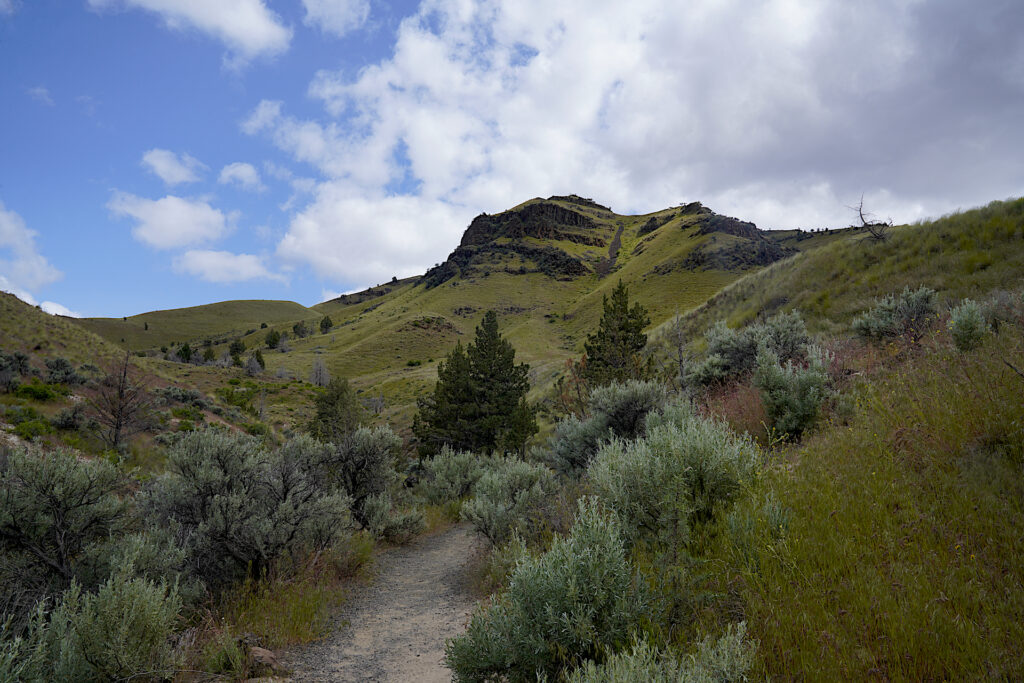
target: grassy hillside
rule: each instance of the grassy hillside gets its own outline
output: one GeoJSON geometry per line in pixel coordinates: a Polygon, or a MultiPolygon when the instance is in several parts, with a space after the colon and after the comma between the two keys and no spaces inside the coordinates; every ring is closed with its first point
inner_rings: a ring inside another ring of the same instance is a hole
{"type": "Polygon", "coordinates": [[[994,289],[1014,290],[1024,286],[1024,199],[991,202],[987,206],[912,225],[895,227],[885,241],[872,240],[865,230],[849,230],[815,233],[812,241],[821,244],[733,282],[683,318],[687,337],[695,338],[717,320],[725,320],[734,327],[778,311],[801,310],[811,327],[820,331],[839,331],[855,316],[872,305],[875,299],[906,287],[925,285],[937,291],[946,300],[980,296],[994,289]]]}
{"type": "Polygon", "coordinates": [[[18,351],[49,357],[61,356],[76,364],[93,363],[123,354],[121,350],[98,335],[83,329],[72,318],[50,315],[5,292],[0,292],[0,349],[7,352],[18,351]]]}
{"type": "Polygon", "coordinates": [[[123,318],[85,318],[77,321],[82,326],[112,342],[134,350],[151,348],[197,340],[219,338],[241,334],[260,325],[291,321],[320,319],[317,313],[295,302],[258,300],[242,300],[217,303],[193,307],[149,312],[123,318]]]}

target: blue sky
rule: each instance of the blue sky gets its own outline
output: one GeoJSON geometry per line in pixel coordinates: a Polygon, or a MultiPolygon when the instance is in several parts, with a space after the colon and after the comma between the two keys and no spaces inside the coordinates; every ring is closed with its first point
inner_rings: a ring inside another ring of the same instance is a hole
{"type": "Polygon", "coordinates": [[[902,223],[1023,193],[1024,12],[1018,2],[804,2],[800,0],[659,2],[432,0],[422,3],[349,0],[0,0],[0,287],[54,312],[115,316],[236,298],[290,299],[310,305],[338,293],[421,272],[447,255],[474,214],[500,211],[530,197],[577,192],[625,212],[646,212],[698,198],[716,210],[772,228],[847,225],[860,194],[876,213],[902,223]]]}

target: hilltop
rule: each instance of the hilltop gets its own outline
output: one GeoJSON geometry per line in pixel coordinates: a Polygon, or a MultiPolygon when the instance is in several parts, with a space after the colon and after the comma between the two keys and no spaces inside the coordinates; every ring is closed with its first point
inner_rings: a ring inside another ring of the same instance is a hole
{"type": "MultiPolygon", "coordinates": [[[[323,357],[332,376],[347,377],[364,395],[384,399],[384,417],[403,425],[410,422],[416,397],[429,389],[436,377],[436,365],[459,339],[471,333],[488,308],[498,312],[502,331],[517,348],[518,358],[530,364],[534,399],[544,396],[563,368],[564,360],[581,352],[583,339],[596,325],[603,297],[621,279],[629,285],[631,294],[647,308],[655,325],[698,306],[735,279],[797,253],[791,234],[776,236],[746,221],[721,215],[696,202],[641,215],[622,215],[590,199],[571,195],[532,199],[501,213],[476,216],[448,258],[418,277],[395,280],[307,308],[289,301],[238,301],[130,316],[125,319],[84,319],[79,324],[115,344],[150,353],[174,342],[201,346],[209,341],[219,358],[231,340],[240,339],[250,349],[263,346],[268,330],[289,334],[286,354],[263,348],[268,374],[308,378],[315,357],[323,357]],[[300,321],[315,330],[325,314],[334,322],[331,331],[297,340],[291,331],[300,321]]],[[[805,249],[825,241],[825,235],[805,233],[798,246],[805,249]]]]}

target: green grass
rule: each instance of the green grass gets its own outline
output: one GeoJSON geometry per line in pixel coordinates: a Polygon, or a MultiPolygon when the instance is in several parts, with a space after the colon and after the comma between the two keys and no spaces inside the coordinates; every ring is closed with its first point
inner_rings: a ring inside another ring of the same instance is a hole
{"type": "Polygon", "coordinates": [[[242,300],[216,303],[193,307],[149,312],[121,319],[113,318],[86,318],[75,321],[80,325],[112,342],[134,350],[156,348],[175,343],[240,335],[251,329],[259,330],[261,323],[274,324],[291,323],[301,320],[318,322],[323,315],[294,302],[283,301],[242,300]]]}
{"type": "Polygon", "coordinates": [[[1024,346],[1019,329],[1008,329],[968,356],[952,350],[943,332],[931,347],[915,352],[908,362],[894,364],[852,390],[854,409],[847,422],[830,422],[770,470],[737,514],[757,532],[732,534],[725,523],[712,567],[719,587],[735,595],[753,636],[758,638],[761,673],[789,680],[1010,680],[1024,677],[1024,568],[1019,559],[1024,556],[1024,471],[1024,380],[1002,362],[1024,368],[1024,346]],[[788,509],[784,528],[768,529],[761,505],[768,491],[788,509]]]}
{"type": "MultiPolygon", "coordinates": [[[[951,301],[966,297],[978,297],[994,289],[1018,289],[1024,282],[1024,199],[991,202],[988,206],[913,225],[895,227],[884,242],[873,241],[863,230],[836,231],[807,241],[820,240],[820,248],[810,249],[744,277],[723,288],[683,320],[687,338],[696,339],[717,320],[725,320],[734,327],[780,310],[800,309],[812,330],[834,333],[843,330],[856,315],[870,307],[876,298],[910,287],[927,286],[939,292],[941,298],[951,301]]],[[[665,334],[667,325],[657,332],[665,334]]]]}

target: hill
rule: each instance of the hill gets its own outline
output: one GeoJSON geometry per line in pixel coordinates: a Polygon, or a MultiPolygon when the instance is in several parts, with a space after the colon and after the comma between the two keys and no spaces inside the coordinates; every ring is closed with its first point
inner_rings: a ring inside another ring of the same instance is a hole
{"type": "MultiPolygon", "coordinates": [[[[471,333],[487,309],[498,312],[502,331],[516,347],[519,359],[530,363],[534,399],[546,394],[569,356],[579,355],[586,335],[597,325],[603,296],[621,279],[630,285],[631,296],[647,307],[655,324],[699,305],[734,279],[797,251],[749,223],[717,214],[697,202],[644,215],[621,215],[591,200],[571,195],[531,199],[503,213],[475,217],[449,258],[420,277],[394,281],[306,308],[291,302],[231,302],[130,316],[125,320],[87,320],[80,323],[115,343],[150,352],[171,342],[200,344],[209,339],[218,358],[232,339],[240,338],[249,349],[262,347],[269,374],[307,379],[315,358],[323,358],[331,375],[348,378],[367,397],[383,398],[384,417],[404,426],[410,422],[416,398],[430,388],[436,377],[436,365],[460,338],[471,333]],[[291,328],[301,319],[318,331],[317,323],[328,314],[335,325],[328,333],[296,339],[291,328]],[[270,351],[263,342],[269,329],[287,334],[286,352],[270,351]]],[[[800,245],[806,248],[823,240],[809,234],[800,245]]]]}
{"type": "Polygon", "coordinates": [[[297,303],[288,301],[241,300],[223,302],[185,308],[155,311],[121,318],[82,318],[77,321],[80,325],[114,343],[136,350],[207,339],[221,339],[242,334],[266,324],[317,318],[317,313],[297,303]]]}

